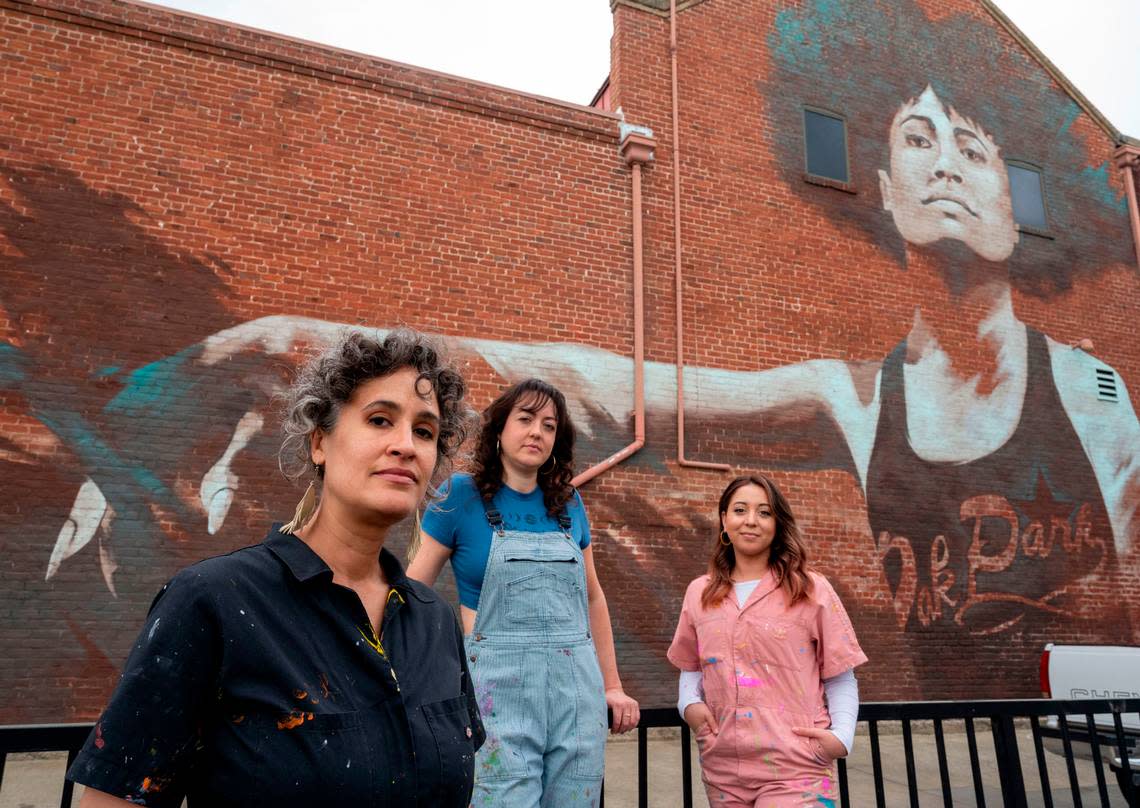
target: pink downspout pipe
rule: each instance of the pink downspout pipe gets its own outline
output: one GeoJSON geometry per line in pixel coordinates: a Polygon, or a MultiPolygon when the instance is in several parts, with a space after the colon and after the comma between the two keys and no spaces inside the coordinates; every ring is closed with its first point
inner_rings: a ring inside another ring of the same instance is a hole
{"type": "Polygon", "coordinates": [[[1127,195],[1130,217],[1138,268],[1140,268],[1140,202],[1138,204],[1135,171],[1140,165],[1140,149],[1129,146],[1122,146],[1115,154],[1118,166],[1122,171],[1127,195]]]}
{"type": "Polygon", "coordinates": [[[673,181],[675,292],[676,309],[675,322],[676,337],[677,439],[677,463],[682,467],[731,471],[731,466],[724,464],[689,460],[685,458],[685,417],[683,377],[684,373],[683,344],[683,297],[680,176],[680,155],[677,46],[676,19],[676,0],[670,0],[670,33],[673,181]]]}
{"type": "Polygon", "coordinates": [[[571,484],[578,487],[628,458],[642,448],[646,444],[645,423],[644,371],[644,299],[641,170],[643,164],[652,160],[655,143],[650,137],[634,132],[626,135],[621,146],[621,153],[631,167],[632,179],[633,290],[634,344],[634,439],[632,443],[574,477],[571,484]]]}

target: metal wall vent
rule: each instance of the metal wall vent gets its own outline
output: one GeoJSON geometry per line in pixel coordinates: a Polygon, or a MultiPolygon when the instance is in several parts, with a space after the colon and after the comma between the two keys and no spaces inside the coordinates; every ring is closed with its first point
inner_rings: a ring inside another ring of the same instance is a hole
{"type": "Polygon", "coordinates": [[[1109,368],[1096,368],[1097,397],[1101,400],[1114,402],[1118,401],[1118,397],[1116,383],[1115,374],[1113,370],[1109,368]]]}

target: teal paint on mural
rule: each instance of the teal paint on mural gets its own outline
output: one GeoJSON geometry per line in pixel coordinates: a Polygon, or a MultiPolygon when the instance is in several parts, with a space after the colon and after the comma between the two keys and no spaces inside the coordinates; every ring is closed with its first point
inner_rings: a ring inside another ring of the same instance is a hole
{"type": "Polygon", "coordinates": [[[132,465],[128,470],[130,477],[142,488],[157,498],[167,499],[170,493],[166,485],[153,473],[150,470],[138,465],[132,465]]]}
{"type": "Polygon", "coordinates": [[[811,18],[802,19],[794,8],[788,8],[777,12],[774,31],[768,35],[768,47],[785,63],[795,66],[801,62],[801,54],[808,59],[814,61],[820,57],[821,47],[817,38],[813,43],[810,33],[811,18]]]}
{"type": "Polygon", "coordinates": [[[1070,129],[1081,113],[1080,107],[1074,102],[1070,102],[1065,118],[1063,122],[1058,129],[1058,137],[1064,137],[1068,135],[1070,129]]]}
{"type": "Polygon", "coordinates": [[[151,471],[126,459],[110,445],[82,415],[66,410],[47,412],[38,410],[34,413],[42,423],[79,457],[83,470],[99,482],[101,489],[117,510],[121,510],[121,500],[114,495],[123,487],[113,482],[117,473],[124,470],[138,487],[169,504],[176,501],[166,485],[151,471]]]}
{"type": "Polygon", "coordinates": [[[117,374],[122,370],[121,366],[115,365],[101,368],[95,371],[93,375],[96,378],[103,378],[113,376],[117,374]]]}
{"type": "Polygon", "coordinates": [[[841,13],[838,0],[817,0],[806,14],[795,8],[787,8],[777,13],[774,31],[768,35],[768,46],[777,51],[780,57],[795,65],[819,60],[825,30],[835,36],[837,22],[841,13]]]}
{"type": "Polygon", "coordinates": [[[1115,209],[1123,216],[1127,214],[1127,204],[1123,194],[1115,191],[1110,183],[1110,163],[1106,161],[1096,168],[1086,167],[1081,171],[1079,181],[1087,186],[1090,192],[1096,196],[1105,206],[1115,209]]]}
{"type": "Polygon", "coordinates": [[[20,349],[8,343],[0,343],[0,383],[9,384],[16,384],[25,381],[27,377],[26,367],[28,360],[20,349]]]}
{"type": "Polygon", "coordinates": [[[184,404],[195,383],[192,376],[184,371],[186,365],[200,350],[196,347],[143,366],[126,375],[123,390],[107,404],[105,410],[106,414],[129,413],[136,415],[146,411],[162,414],[169,408],[184,404]]]}

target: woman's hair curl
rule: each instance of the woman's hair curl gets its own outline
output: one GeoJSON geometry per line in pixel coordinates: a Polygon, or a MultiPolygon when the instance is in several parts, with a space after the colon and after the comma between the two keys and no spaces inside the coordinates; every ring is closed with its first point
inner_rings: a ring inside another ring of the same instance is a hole
{"type": "Polygon", "coordinates": [[[408,368],[417,371],[417,391],[434,390],[440,413],[437,459],[433,477],[436,482],[448,474],[455,457],[466,438],[471,412],[465,402],[466,384],[460,374],[445,359],[435,340],[415,330],[401,327],[386,334],[354,330],[345,332],[334,343],[312,358],[300,369],[292,386],[284,397],[283,429],[284,435],[279,454],[279,467],[288,478],[295,480],[313,472],[321,478],[324,469],[315,468],[311,456],[311,436],[318,430],[329,433],[335,428],[341,409],[362,383],[408,368]]]}

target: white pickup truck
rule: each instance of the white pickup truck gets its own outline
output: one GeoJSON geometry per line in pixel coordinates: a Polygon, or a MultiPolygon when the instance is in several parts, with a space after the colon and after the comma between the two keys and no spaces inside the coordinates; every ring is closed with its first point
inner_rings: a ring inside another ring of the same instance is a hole
{"type": "MultiPolygon", "coordinates": [[[[1140,647],[1047,644],[1042,654],[1040,669],[1042,697],[1046,698],[1074,700],[1140,699],[1140,647]]],[[[1102,757],[1116,773],[1122,792],[1127,794],[1121,758],[1116,748],[1115,724],[1111,713],[1094,714],[1102,757]]],[[[1140,789],[1140,753],[1137,748],[1140,731],[1140,713],[1122,713],[1122,725],[1130,745],[1129,762],[1133,772],[1133,781],[1140,789]]],[[[1087,719],[1082,715],[1067,717],[1067,727],[1071,732],[1087,735],[1087,719]]],[[[1075,754],[1091,758],[1091,747],[1086,743],[1075,742],[1072,746],[1075,754]]],[[[1046,734],[1052,735],[1059,729],[1056,717],[1045,721],[1046,734]]],[[[1055,753],[1064,754],[1061,741],[1046,742],[1046,748],[1055,753]]]]}

